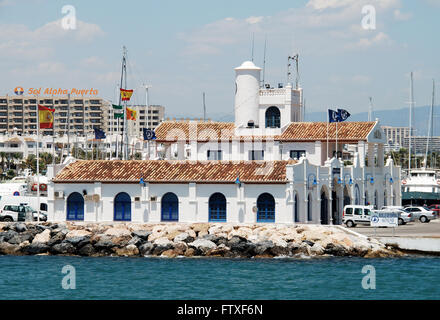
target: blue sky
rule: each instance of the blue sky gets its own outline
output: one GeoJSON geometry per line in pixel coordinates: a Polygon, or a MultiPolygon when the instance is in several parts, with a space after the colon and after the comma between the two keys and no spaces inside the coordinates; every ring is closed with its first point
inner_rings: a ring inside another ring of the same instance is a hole
{"type": "Polygon", "coordinates": [[[90,88],[98,89],[103,98],[115,100],[115,88],[119,80],[122,46],[128,46],[128,85],[136,91],[133,102],[144,103],[144,91],[140,87],[144,82],[150,84],[150,103],[165,105],[167,115],[202,116],[202,91],[206,92],[208,115],[233,112],[234,68],[251,57],[251,37],[255,37],[254,62],[262,67],[264,40],[267,36],[266,80],[275,85],[279,82],[286,82],[286,61],[288,55],[298,52],[300,56],[300,82],[304,90],[308,111],[321,111],[333,106],[343,107],[354,113],[366,111],[368,107],[368,97],[373,96],[374,109],[396,109],[408,105],[409,71],[415,71],[415,105],[430,104],[431,82],[433,78],[440,82],[439,42],[437,34],[440,29],[440,0],[380,0],[228,1],[92,1],[0,0],[0,94],[12,93],[15,87],[90,88]],[[61,7],[72,4],[76,8],[77,30],[61,29],[61,7]],[[362,6],[371,3],[376,9],[376,30],[361,29],[362,6]]]}

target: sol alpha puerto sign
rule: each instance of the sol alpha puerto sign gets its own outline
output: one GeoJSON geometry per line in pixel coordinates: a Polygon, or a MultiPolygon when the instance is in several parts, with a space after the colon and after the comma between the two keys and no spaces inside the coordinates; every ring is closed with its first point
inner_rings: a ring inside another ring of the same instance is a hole
{"type": "MultiPolygon", "coordinates": [[[[26,94],[31,95],[68,95],[66,94],[75,95],[80,95],[82,96],[86,95],[93,96],[98,96],[98,90],[93,88],[88,89],[78,88],[65,89],[61,88],[46,88],[41,87],[37,88],[30,88],[26,90],[26,94]]],[[[16,95],[22,95],[25,91],[22,87],[18,86],[13,90],[16,95]]]]}
{"type": "Polygon", "coordinates": [[[397,227],[398,225],[398,213],[396,212],[388,212],[374,211],[371,213],[370,226],[375,227],[397,227]]]}

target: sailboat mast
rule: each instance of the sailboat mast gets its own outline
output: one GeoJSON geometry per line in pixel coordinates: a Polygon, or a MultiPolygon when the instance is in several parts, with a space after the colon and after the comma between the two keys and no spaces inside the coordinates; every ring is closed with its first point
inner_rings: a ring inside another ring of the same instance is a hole
{"type": "Polygon", "coordinates": [[[409,152],[408,167],[408,175],[410,174],[411,164],[411,150],[412,144],[411,146],[412,126],[412,119],[413,99],[413,72],[411,72],[410,77],[410,99],[409,118],[409,147],[408,154],[409,152]]]}
{"type": "Polygon", "coordinates": [[[433,133],[433,114],[435,95],[435,81],[433,80],[432,94],[432,98],[430,112],[430,117],[428,129],[428,135],[427,140],[426,151],[425,155],[424,164],[425,168],[427,167],[427,163],[429,150],[429,141],[432,137],[433,133]]]}

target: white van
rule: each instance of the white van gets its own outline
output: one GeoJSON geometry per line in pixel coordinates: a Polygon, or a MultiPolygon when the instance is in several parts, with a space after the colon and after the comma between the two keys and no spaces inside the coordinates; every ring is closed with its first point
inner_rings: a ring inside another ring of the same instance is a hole
{"type": "Polygon", "coordinates": [[[358,224],[366,225],[370,225],[371,211],[372,213],[373,206],[357,205],[345,205],[343,211],[343,223],[348,227],[354,227],[358,224]]]}
{"type": "MultiPolygon", "coordinates": [[[[0,208],[7,204],[8,205],[27,205],[35,209],[35,211],[38,206],[38,198],[34,196],[17,196],[4,195],[0,196],[0,208]]],[[[40,197],[40,212],[47,215],[48,207],[47,202],[48,204],[47,197],[40,197]]]]}

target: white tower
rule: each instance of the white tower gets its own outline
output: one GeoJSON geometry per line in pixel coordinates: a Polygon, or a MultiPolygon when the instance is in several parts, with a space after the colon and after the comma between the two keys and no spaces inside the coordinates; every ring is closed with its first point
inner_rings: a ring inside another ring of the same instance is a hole
{"type": "Polygon", "coordinates": [[[259,125],[259,101],[260,79],[261,68],[257,67],[252,61],[246,61],[239,67],[235,68],[236,75],[235,90],[235,127],[248,127],[248,123],[252,120],[255,125],[259,125]]]}

